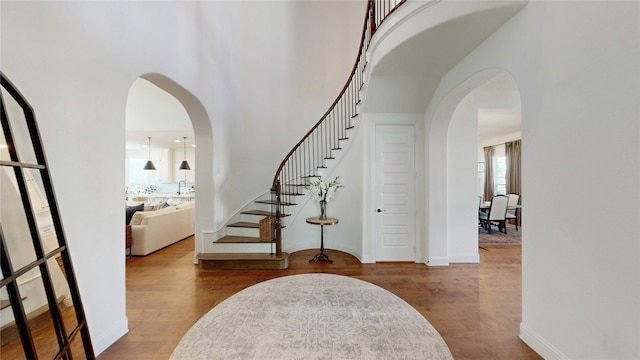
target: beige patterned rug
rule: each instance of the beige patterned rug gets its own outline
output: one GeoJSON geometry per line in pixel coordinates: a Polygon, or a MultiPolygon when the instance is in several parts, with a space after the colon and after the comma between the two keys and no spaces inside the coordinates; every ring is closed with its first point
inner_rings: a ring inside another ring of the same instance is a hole
{"type": "Polygon", "coordinates": [[[401,359],[452,359],[449,349],[437,331],[420,313],[403,300],[388,291],[370,283],[349,277],[329,274],[303,274],[278,278],[260,283],[243,290],[222,302],[199,320],[182,339],[170,359],[401,359]]]}
{"type": "Polygon", "coordinates": [[[522,226],[517,231],[514,225],[508,224],[507,227],[507,234],[499,231],[495,226],[490,234],[485,228],[479,227],[479,244],[502,244],[517,245],[521,245],[521,240],[522,226]]]}

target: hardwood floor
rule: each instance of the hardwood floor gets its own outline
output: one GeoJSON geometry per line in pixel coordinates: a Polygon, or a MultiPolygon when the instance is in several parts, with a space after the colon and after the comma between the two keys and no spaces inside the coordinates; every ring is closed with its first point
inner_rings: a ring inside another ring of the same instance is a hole
{"type": "Polygon", "coordinates": [[[318,250],[306,250],[291,254],[289,268],[285,270],[202,270],[193,264],[193,238],[189,238],[149,256],[127,260],[127,313],[130,331],[100,355],[98,360],[127,359],[167,359],[182,337],[196,321],[218,303],[239,291],[256,283],[277,277],[301,273],[322,272],[350,276],[370,282],[389,290],[416,308],[440,333],[449,347],[455,359],[542,359],[518,338],[521,309],[521,278],[520,245],[483,245],[480,251],[481,264],[456,264],[445,267],[428,267],[423,264],[397,263],[362,264],[353,256],[333,250],[325,251],[335,263],[308,263],[318,250]]]}

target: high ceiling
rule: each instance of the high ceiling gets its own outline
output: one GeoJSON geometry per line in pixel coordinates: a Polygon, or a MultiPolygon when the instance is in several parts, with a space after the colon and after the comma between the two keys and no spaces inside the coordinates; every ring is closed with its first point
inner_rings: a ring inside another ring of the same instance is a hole
{"type": "Polygon", "coordinates": [[[515,82],[511,76],[507,73],[502,74],[474,90],[473,95],[478,106],[478,137],[480,143],[484,139],[496,138],[503,135],[521,131],[521,108],[519,91],[515,82]]]}
{"type": "MultiPolygon", "coordinates": [[[[474,48],[492,33],[520,8],[514,6],[504,8],[499,11],[481,13],[460,18],[418,35],[398,47],[379,62],[374,70],[372,83],[379,83],[370,89],[368,97],[377,97],[376,89],[387,89],[391,86],[408,86],[414,90],[408,93],[419,95],[414,99],[410,99],[406,96],[402,97],[402,103],[392,104],[387,95],[380,101],[367,101],[374,106],[364,110],[370,112],[393,112],[400,105],[402,112],[424,112],[428,102],[442,76],[474,48]],[[407,79],[416,83],[406,85],[407,79]]],[[[182,148],[182,138],[187,137],[187,146],[194,146],[194,136],[191,120],[181,104],[172,96],[145,79],[137,79],[132,86],[127,103],[126,122],[126,139],[127,149],[146,149],[149,136],[152,148],[182,148]]],[[[474,91],[479,107],[478,114],[478,130],[479,140],[520,131],[520,101],[518,89],[512,78],[505,74],[483,85],[474,91]]]]}
{"type": "Polygon", "coordinates": [[[183,137],[187,137],[187,146],[194,146],[194,135],[191,121],[186,111],[176,98],[145,79],[138,78],[131,87],[127,103],[126,116],[126,145],[128,150],[146,149],[150,136],[152,148],[183,148],[183,137]]]}
{"type": "MultiPolygon", "coordinates": [[[[424,113],[430,103],[439,83],[448,72],[522,8],[524,2],[505,2],[502,6],[460,17],[431,28],[410,38],[391,50],[374,65],[373,74],[368,90],[366,106],[366,112],[393,113],[424,113]]],[[[474,100],[478,107],[478,125],[479,139],[495,137],[520,131],[521,113],[519,91],[515,82],[510,75],[504,73],[474,90],[474,100]]]]}

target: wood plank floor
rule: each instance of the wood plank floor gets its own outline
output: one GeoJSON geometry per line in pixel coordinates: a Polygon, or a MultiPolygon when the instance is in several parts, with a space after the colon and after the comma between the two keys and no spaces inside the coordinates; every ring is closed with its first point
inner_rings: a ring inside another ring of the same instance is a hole
{"type": "Polygon", "coordinates": [[[98,360],[133,359],[167,359],[182,337],[196,321],[218,303],[248,286],[277,277],[302,273],[323,272],[350,276],[376,284],[396,294],[417,309],[440,333],[450,348],[455,359],[542,359],[518,338],[521,315],[521,247],[516,245],[483,245],[480,251],[481,264],[456,264],[446,267],[428,267],[422,264],[396,263],[361,264],[354,256],[332,250],[324,251],[334,260],[333,264],[307,262],[318,250],[306,250],[291,254],[289,268],[285,270],[202,270],[193,264],[194,248],[193,238],[189,238],[147,257],[135,257],[127,262],[127,313],[130,331],[100,355],[98,360]]]}

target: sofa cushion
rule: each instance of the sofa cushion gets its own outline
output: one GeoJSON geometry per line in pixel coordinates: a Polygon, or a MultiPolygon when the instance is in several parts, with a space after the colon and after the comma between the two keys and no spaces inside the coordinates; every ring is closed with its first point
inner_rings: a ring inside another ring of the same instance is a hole
{"type": "Polygon", "coordinates": [[[183,209],[194,208],[195,206],[195,202],[184,202],[177,205],[176,206],[177,209],[179,210],[183,209]]]}
{"type": "Polygon", "coordinates": [[[129,224],[134,214],[138,211],[144,211],[144,203],[143,203],[136,206],[126,208],[126,221],[125,225],[129,224]]]}
{"type": "Polygon", "coordinates": [[[145,212],[141,211],[134,213],[130,221],[129,225],[141,225],[142,221],[143,220],[145,216],[145,212]]]}
{"type": "Polygon", "coordinates": [[[161,203],[154,205],[154,210],[160,210],[165,208],[169,206],[167,202],[161,202],[161,203]]]}

